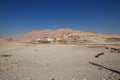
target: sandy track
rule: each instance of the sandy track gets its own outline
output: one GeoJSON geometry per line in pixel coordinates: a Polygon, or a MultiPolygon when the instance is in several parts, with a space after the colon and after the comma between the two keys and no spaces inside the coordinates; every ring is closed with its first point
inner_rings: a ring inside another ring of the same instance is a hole
{"type": "Polygon", "coordinates": [[[105,49],[104,47],[92,48],[88,48],[87,46],[73,45],[69,45],[55,44],[51,45],[43,44],[44,45],[26,46],[24,45],[15,47],[14,45],[13,49],[11,46],[0,46],[0,55],[10,55],[12,56],[3,57],[5,56],[0,56],[0,80],[119,80],[120,78],[120,74],[91,64],[88,62],[92,62],[98,64],[99,64],[109,69],[120,71],[120,53],[111,53],[110,50],[105,49]],[[104,55],[100,56],[99,58],[95,58],[95,55],[102,52],[104,52],[104,55]]]}

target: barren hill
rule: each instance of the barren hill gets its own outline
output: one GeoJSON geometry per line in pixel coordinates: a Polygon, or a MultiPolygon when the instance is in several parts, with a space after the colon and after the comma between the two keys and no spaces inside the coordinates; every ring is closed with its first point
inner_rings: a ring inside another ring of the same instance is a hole
{"type": "Polygon", "coordinates": [[[54,37],[58,36],[62,34],[68,34],[66,35],[70,34],[69,35],[80,37],[79,38],[77,42],[84,43],[104,43],[102,44],[109,43],[115,43],[119,44],[120,42],[120,35],[113,34],[113,35],[102,34],[89,32],[83,32],[76,30],[74,30],[67,28],[63,29],[51,30],[37,30],[27,33],[27,34],[15,37],[8,38],[5,40],[10,41],[24,42],[33,40],[44,37],[54,37]]]}

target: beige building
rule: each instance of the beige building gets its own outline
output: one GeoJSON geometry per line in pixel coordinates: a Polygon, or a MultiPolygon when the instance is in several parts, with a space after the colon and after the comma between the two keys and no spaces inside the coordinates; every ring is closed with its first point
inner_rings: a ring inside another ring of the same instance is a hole
{"type": "Polygon", "coordinates": [[[61,35],[60,35],[56,37],[56,41],[67,41],[69,38],[69,36],[65,34],[61,35]]]}
{"type": "Polygon", "coordinates": [[[46,43],[55,42],[57,40],[53,37],[43,37],[40,42],[42,43],[46,43]]]}

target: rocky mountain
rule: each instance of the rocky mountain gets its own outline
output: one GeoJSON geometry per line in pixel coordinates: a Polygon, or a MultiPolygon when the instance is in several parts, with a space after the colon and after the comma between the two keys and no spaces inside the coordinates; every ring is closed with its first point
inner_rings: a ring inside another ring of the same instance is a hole
{"type": "Polygon", "coordinates": [[[88,32],[83,32],[76,30],[74,30],[67,28],[63,29],[51,30],[36,30],[28,33],[24,35],[14,37],[8,38],[5,40],[10,41],[23,42],[27,42],[33,40],[44,37],[54,37],[64,34],[75,36],[79,37],[78,38],[77,42],[84,43],[95,43],[99,44],[99,43],[103,44],[110,43],[115,43],[119,44],[120,42],[120,35],[114,34],[109,35],[105,34],[96,33],[88,32]]]}

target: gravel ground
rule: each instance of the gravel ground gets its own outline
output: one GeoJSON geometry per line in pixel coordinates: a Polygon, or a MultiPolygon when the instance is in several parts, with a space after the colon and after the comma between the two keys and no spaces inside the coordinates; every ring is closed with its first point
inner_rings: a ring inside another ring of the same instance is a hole
{"type": "Polygon", "coordinates": [[[4,46],[0,46],[0,80],[120,80],[120,53],[112,52],[111,54],[111,50],[104,47],[89,47],[86,45],[75,45],[55,44],[41,44],[39,45],[20,45],[4,46]],[[98,56],[100,57],[94,57],[99,54],[102,53],[104,54],[100,55],[98,56]]]}

